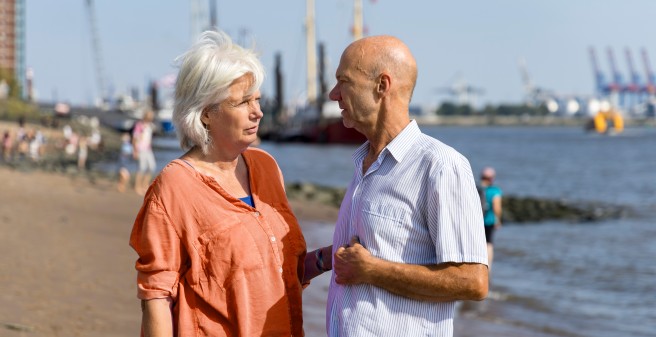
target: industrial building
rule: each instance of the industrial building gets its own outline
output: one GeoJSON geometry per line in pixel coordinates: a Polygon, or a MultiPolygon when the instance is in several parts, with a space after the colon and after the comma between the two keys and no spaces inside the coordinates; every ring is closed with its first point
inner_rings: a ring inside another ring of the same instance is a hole
{"type": "Polygon", "coordinates": [[[26,81],[25,52],[25,0],[0,0],[0,70],[13,77],[19,85],[18,89],[22,92],[18,95],[23,98],[27,98],[26,81]]]}

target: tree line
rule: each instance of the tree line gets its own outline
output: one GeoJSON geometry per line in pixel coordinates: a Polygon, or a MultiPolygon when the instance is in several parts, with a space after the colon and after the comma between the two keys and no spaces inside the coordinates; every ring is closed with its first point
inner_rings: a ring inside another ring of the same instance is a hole
{"type": "Polygon", "coordinates": [[[524,104],[501,104],[496,106],[492,105],[488,105],[480,109],[476,109],[470,105],[466,104],[460,105],[449,102],[445,102],[437,109],[435,113],[440,116],[517,116],[526,115],[541,116],[548,115],[549,112],[545,105],[531,106],[524,104]]]}

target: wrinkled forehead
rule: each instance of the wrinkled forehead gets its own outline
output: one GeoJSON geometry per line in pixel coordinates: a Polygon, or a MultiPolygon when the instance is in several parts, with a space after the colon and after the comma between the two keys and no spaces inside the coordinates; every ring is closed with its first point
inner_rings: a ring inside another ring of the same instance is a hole
{"type": "Polygon", "coordinates": [[[351,73],[357,70],[358,71],[366,75],[365,55],[365,51],[359,44],[353,44],[348,47],[345,50],[342,54],[336,73],[339,76],[347,73],[351,73]]]}

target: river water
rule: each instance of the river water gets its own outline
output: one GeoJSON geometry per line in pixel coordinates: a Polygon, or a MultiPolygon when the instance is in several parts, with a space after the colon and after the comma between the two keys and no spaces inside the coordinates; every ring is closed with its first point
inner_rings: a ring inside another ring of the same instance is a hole
{"type": "MultiPolygon", "coordinates": [[[[475,173],[487,165],[497,168],[497,182],[507,195],[548,197],[572,201],[598,201],[630,206],[635,213],[629,218],[592,223],[547,222],[518,225],[506,224],[497,234],[490,298],[475,305],[463,304],[462,315],[503,328],[490,330],[488,336],[503,336],[502,331],[513,331],[518,336],[588,336],[605,337],[634,336],[639,337],[656,336],[656,179],[656,128],[629,128],[619,135],[607,136],[586,133],[574,127],[447,127],[421,126],[422,131],[452,146],[468,158],[475,173]]],[[[282,144],[263,142],[260,147],[272,154],[278,161],[287,182],[311,182],[324,185],[346,187],[353,171],[351,156],[355,146],[327,146],[303,144],[282,144]]],[[[307,336],[324,336],[324,308],[327,291],[328,275],[322,275],[305,292],[305,326],[307,336]]],[[[333,224],[308,223],[303,225],[309,248],[330,244],[333,224]]],[[[155,152],[160,166],[182,154],[179,150],[160,148],[155,152]]]]}

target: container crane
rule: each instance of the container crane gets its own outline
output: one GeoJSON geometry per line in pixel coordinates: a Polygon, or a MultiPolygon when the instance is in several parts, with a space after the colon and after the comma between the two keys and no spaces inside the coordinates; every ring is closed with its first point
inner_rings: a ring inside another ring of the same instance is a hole
{"type": "Polygon", "coordinates": [[[526,63],[525,58],[520,58],[518,61],[519,70],[526,95],[525,103],[529,106],[538,106],[545,103],[549,110],[553,112],[558,109],[554,107],[556,100],[556,94],[549,90],[535,86],[529,74],[526,63]]]}
{"type": "Polygon", "coordinates": [[[625,86],[625,90],[632,93],[640,92],[640,77],[634,66],[632,55],[629,48],[625,48],[625,52],[627,63],[630,74],[630,82],[625,86]]]}
{"type": "Polygon", "coordinates": [[[468,105],[472,107],[476,106],[478,97],[484,94],[484,90],[480,88],[472,86],[467,83],[460,73],[455,75],[455,80],[451,81],[451,85],[444,87],[437,88],[436,92],[439,94],[444,94],[456,97],[458,105],[468,105]]]}
{"type": "Polygon", "coordinates": [[[644,47],[641,51],[643,62],[646,78],[646,83],[644,87],[643,86],[643,91],[652,96],[656,95],[656,76],[652,70],[650,64],[648,57],[647,52],[644,47]]]}
{"type": "Polygon", "coordinates": [[[641,97],[640,77],[635,69],[633,61],[632,55],[628,46],[625,50],[625,54],[630,75],[630,80],[623,89],[624,92],[629,95],[630,101],[628,105],[632,107],[640,101],[641,97]]]}
{"type": "Polygon", "coordinates": [[[607,52],[609,63],[611,70],[613,80],[610,86],[611,91],[615,91],[617,92],[621,91],[623,81],[621,73],[619,71],[616,66],[614,54],[612,49],[609,47],[608,49],[607,47],[607,52]]]}
{"type": "Polygon", "coordinates": [[[595,84],[597,93],[601,95],[608,95],[612,88],[608,85],[606,83],[605,77],[603,73],[600,69],[597,60],[595,49],[591,46],[589,49],[590,58],[593,69],[595,80],[595,84]]]}

